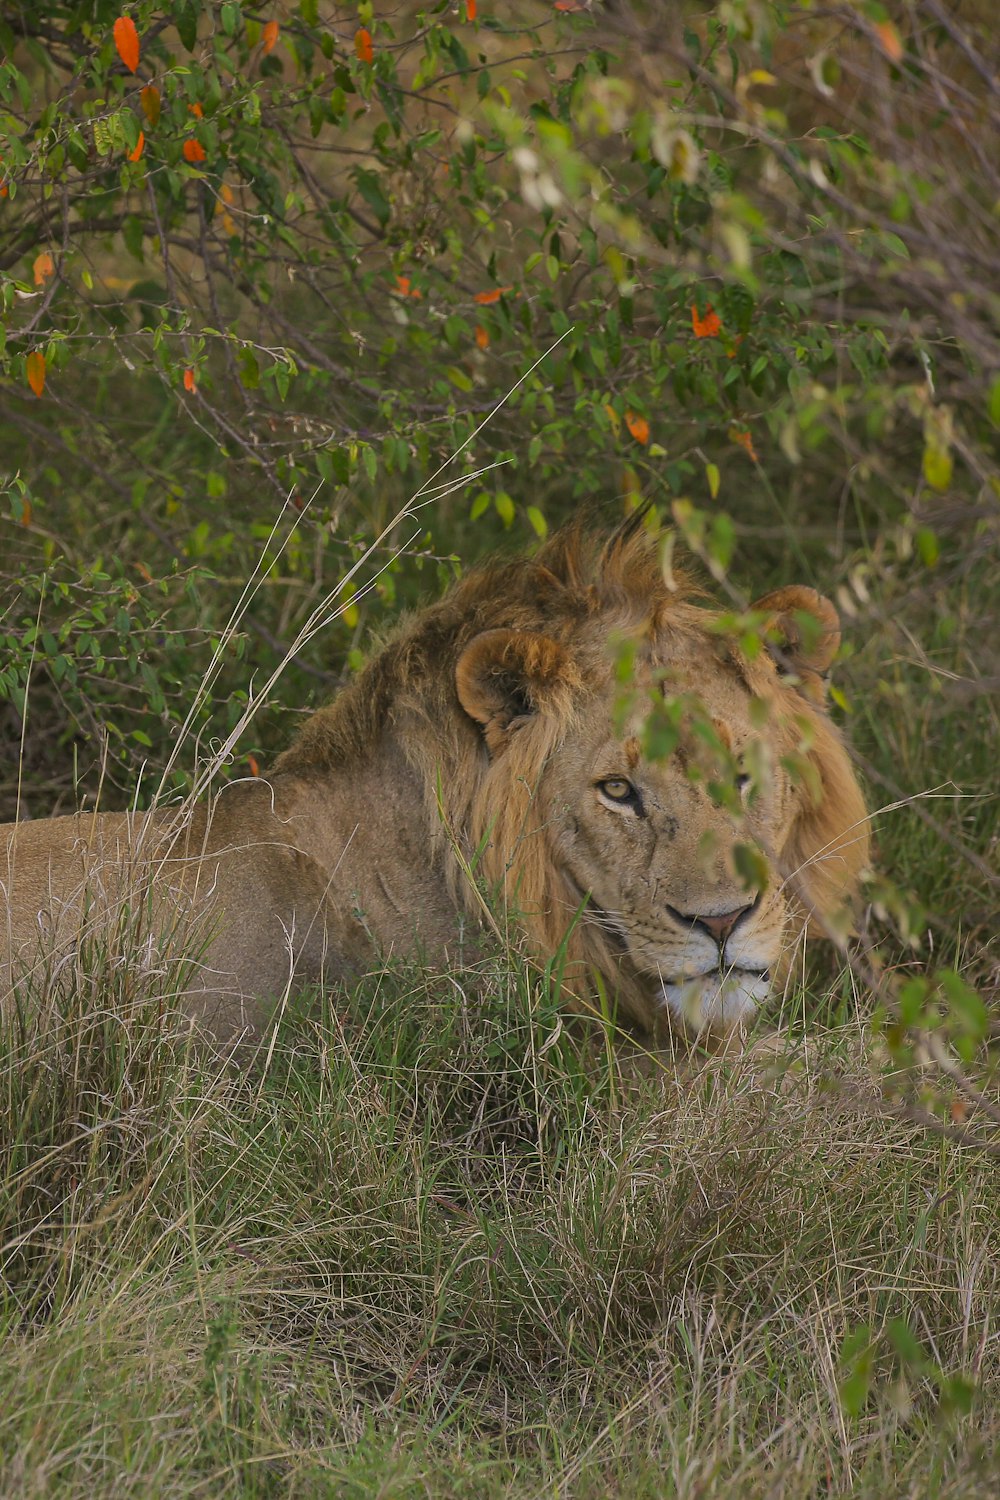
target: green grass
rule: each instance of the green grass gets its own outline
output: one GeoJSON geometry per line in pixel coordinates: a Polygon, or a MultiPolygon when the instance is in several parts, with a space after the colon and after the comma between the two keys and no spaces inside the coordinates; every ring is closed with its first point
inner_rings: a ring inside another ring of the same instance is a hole
{"type": "MultiPolygon", "coordinates": [[[[786,1055],[645,1060],[564,1023],[543,978],[513,953],[443,976],[415,967],[375,974],[355,992],[296,1002],[260,1055],[229,1065],[194,1049],[161,1013],[159,994],[184,987],[93,947],[3,1026],[0,1067],[0,1495],[37,1496],[632,1496],[992,1496],[1000,1486],[998,1153],[980,1114],[964,1141],[914,1123],[927,1104],[952,1125],[938,1074],[916,1073],[887,1109],[869,1025],[875,999],[848,967],[817,949],[779,1016],[789,1033],[786,1055]]],[[[923,907],[912,948],[900,940],[902,906],[890,901],[866,923],[889,972],[953,964],[990,994],[992,885],[983,873],[996,833],[994,706],[953,696],[951,672],[969,679],[980,615],[968,609],[955,629],[942,627],[933,589],[899,603],[885,584],[883,626],[850,663],[851,733],[877,774],[914,792],[953,782],[962,799],[907,805],[877,817],[878,866],[923,907]],[[922,628],[940,676],[906,662],[905,634],[922,628]]],[[[995,1098],[987,1057],[970,1074],[995,1098]]],[[[895,796],[873,780],[875,804],[895,796]]]]}
{"type": "Polygon", "coordinates": [[[999,1476],[996,1384],[997,1165],[982,1150],[941,1141],[879,1112],[856,1026],[814,1035],[773,1075],[765,1058],[662,1061],[649,1078],[610,1064],[604,1048],[562,1030],[550,998],[517,962],[431,979],[417,970],[378,975],[356,995],[283,1019],[270,1060],[231,1068],[170,1042],[154,1007],[118,999],[97,1019],[66,998],[41,1029],[8,1028],[2,1075],[6,1153],[2,1205],[4,1347],[0,1353],[0,1493],[44,1495],[619,1495],[872,1494],[988,1494],[999,1476]],[[842,1343],[862,1324],[872,1329],[868,1391],[848,1414],[840,1397],[842,1343]],[[897,1352],[887,1329],[902,1322],[921,1348],[897,1352]],[[970,1413],[954,1409],[964,1380],[976,1387],[970,1413]]]}

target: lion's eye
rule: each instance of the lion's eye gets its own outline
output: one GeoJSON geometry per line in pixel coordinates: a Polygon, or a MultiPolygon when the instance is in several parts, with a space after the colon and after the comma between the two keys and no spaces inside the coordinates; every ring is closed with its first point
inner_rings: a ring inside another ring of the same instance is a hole
{"type": "Polygon", "coordinates": [[[598,790],[611,801],[621,803],[638,802],[638,794],[631,782],[624,778],[608,778],[597,783],[598,790]]]}

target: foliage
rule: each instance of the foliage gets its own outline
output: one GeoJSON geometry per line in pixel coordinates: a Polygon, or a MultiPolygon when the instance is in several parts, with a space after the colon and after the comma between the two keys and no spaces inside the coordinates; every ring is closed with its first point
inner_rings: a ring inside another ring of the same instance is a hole
{"type": "MultiPolygon", "coordinates": [[[[12,1338],[58,1311],[38,1375],[75,1414],[66,1451],[112,1493],[125,1473],[147,1491],[167,1461],[115,1384],[119,1358],[165,1412],[167,1384],[143,1365],[142,1330],[117,1313],[140,1287],[158,1355],[185,1374],[185,1452],[205,1492],[303,1485],[455,1491],[524,1486],[660,1494],[665,1465],[679,1494],[715,1484],[885,1494],[896,1467],[913,1492],[972,1492],[997,1448],[987,1402],[949,1458],[970,1387],[996,1380],[971,1310],[994,1258],[993,1187],[972,1145],[1000,1120],[986,1049],[995,1036],[996,804],[1000,314],[995,268],[1000,93],[992,8],[927,0],[729,0],[724,4],[441,3],[40,0],[0,16],[0,735],[0,817],[148,801],[162,782],[186,790],[211,747],[235,745],[231,775],[257,772],[311,702],[358,668],[371,633],[498,542],[526,545],[584,505],[615,516],[646,499],[674,523],[734,610],[773,582],[811,581],[837,599],[848,635],[834,690],[881,814],[864,956],[838,981],[807,975],[781,1020],[870,1025],[882,1049],[877,1121],[849,1129],[811,1093],[807,1127],[783,1094],[768,1115],[752,1081],[703,1101],[704,1146],[686,1130],[694,1092],[658,1111],[546,1051],[492,990],[456,1064],[426,1056],[400,1018],[432,1002],[412,975],[398,1004],[387,979],[363,1027],[291,1039],[287,1071],[261,1085],[195,1077],[151,1031],[123,1053],[70,985],[49,1017],[64,1047],[17,1035],[5,1066],[10,1160],[2,1211],[12,1338]],[[104,1383],[118,1439],[84,1429],[92,1378],[104,1383]],[[363,1256],[384,1258],[376,1297],[349,1280],[363,1256]],[[163,1300],[186,1309],[176,1328],[157,1322],[163,1300]],[[468,1208],[465,1162],[488,1209],[468,1208]]],[[[3,1403],[14,1468],[34,1441],[37,1406],[3,1403]]],[[[869,1101],[872,1080],[826,1045],[827,1084],[869,1101]]],[[[25,1391],[36,1377],[29,1342],[7,1367],[25,1391]]]]}
{"type": "MultiPolygon", "coordinates": [[[[264,18],[232,1],[116,4],[34,5],[4,22],[1,261],[8,475],[8,557],[68,574],[118,558],[124,609],[137,582],[197,563],[220,580],[177,625],[212,634],[284,505],[293,532],[244,628],[272,652],[413,491],[450,459],[467,489],[392,529],[385,546],[419,541],[408,567],[389,561],[363,614],[411,594],[420,564],[487,546],[502,529],[539,533],[583,499],[642,495],[673,511],[717,572],[729,565],[737,536],[773,517],[779,493],[793,494],[792,523],[819,516],[850,464],[841,531],[844,555],[877,538],[888,566],[935,563],[943,544],[933,495],[980,505],[996,476],[988,441],[1000,396],[986,378],[1000,363],[992,267],[996,166],[975,156],[975,136],[996,98],[972,93],[983,38],[918,4],[894,23],[878,6],[812,14],[779,6],[691,10],[666,29],[652,13],[580,14],[581,7],[403,8],[287,6],[264,18]],[[893,102],[889,119],[867,106],[874,85],[893,102]],[[939,148],[916,133],[934,122],[939,148]]],[[[325,635],[321,672],[357,648],[357,611],[351,605],[325,635]]],[[[57,713],[84,729],[89,710],[69,684],[57,713]]],[[[139,708],[129,774],[152,733],[139,708]]],[[[157,640],[145,637],[142,656],[159,673],[157,640]]],[[[48,719],[50,684],[37,683],[39,717],[48,719]]],[[[130,727],[111,756],[129,758],[130,727]]]]}

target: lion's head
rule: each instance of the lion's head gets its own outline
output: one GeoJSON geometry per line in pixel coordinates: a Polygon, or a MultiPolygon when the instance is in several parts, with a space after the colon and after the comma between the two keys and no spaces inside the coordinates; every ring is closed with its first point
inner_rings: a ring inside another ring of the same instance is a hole
{"type": "Polygon", "coordinates": [[[684,578],[665,578],[657,539],[633,524],[601,546],[578,527],[557,535],[533,560],[519,559],[473,572],[402,632],[351,689],[309,724],[288,760],[342,761],[388,736],[420,774],[427,831],[459,903],[474,911],[468,867],[508,895],[537,951],[549,958],[565,945],[569,988],[578,990],[597,974],[635,1021],[655,1032],[663,1020],[723,1030],[745,1021],[767,998],[806,922],[837,923],[868,855],[865,806],[843,745],[825,710],[823,677],[839,645],[838,617],[829,602],[805,587],[784,588],[761,599],[737,626],[704,604],[684,578]],[[754,619],[770,649],[754,650],[754,619]]]}

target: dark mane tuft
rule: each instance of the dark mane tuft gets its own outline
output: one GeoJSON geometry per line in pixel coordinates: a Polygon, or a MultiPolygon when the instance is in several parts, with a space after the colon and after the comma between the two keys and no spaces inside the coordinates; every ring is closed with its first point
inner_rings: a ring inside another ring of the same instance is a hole
{"type": "Polygon", "coordinates": [[[388,725],[410,714],[455,733],[451,725],[461,713],[454,688],[455,665],[465,646],[480,632],[498,627],[549,634],[580,655],[582,671],[599,655],[611,634],[647,634],[659,628],[671,611],[697,591],[688,577],[675,574],[669,588],[663,573],[660,535],[646,529],[644,513],[635,513],[609,536],[601,535],[583,523],[572,523],[556,532],[535,555],[495,559],[470,570],[441,599],[410,616],[374,659],[330,704],[316,712],[277,763],[277,771],[306,772],[353,762],[370,754],[388,725]]]}

